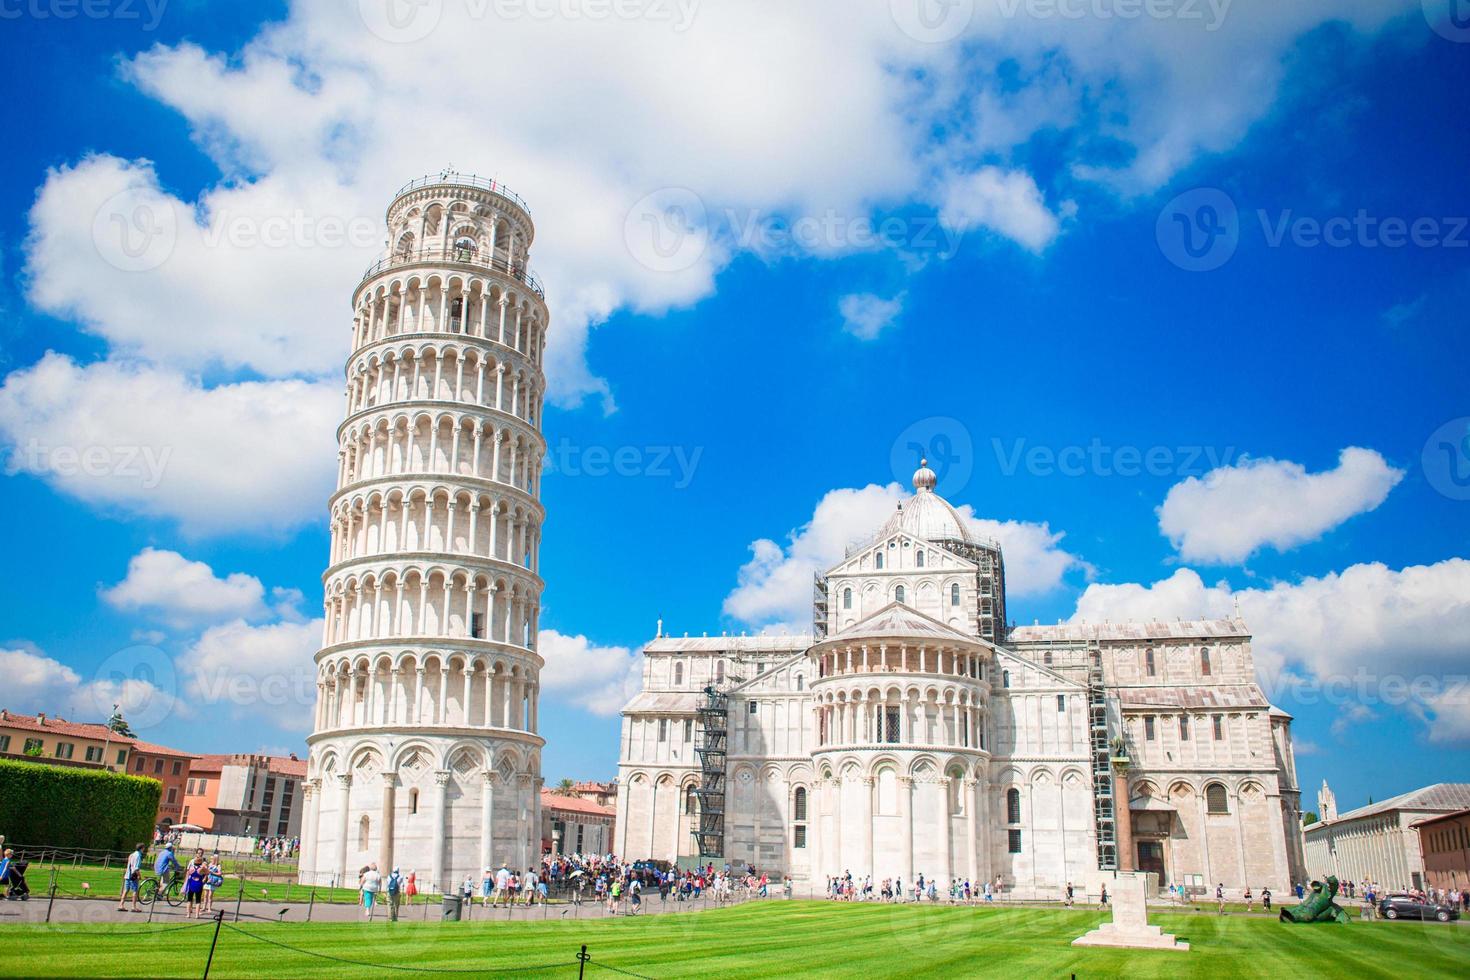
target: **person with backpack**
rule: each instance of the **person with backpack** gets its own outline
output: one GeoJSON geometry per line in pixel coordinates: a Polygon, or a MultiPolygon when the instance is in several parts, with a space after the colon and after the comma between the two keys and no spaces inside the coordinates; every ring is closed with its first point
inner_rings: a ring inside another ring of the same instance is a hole
{"type": "Polygon", "coordinates": [[[386,880],[386,887],[389,921],[393,922],[398,920],[401,899],[404,886],[404,882],[398,867],[394,867],[386,880]]]}
{"type": "MultiPolygon", "coordinates": [[[[132,897],[132,911],[142,912],[139,902],[139,888],[141,881],[141,872],[145,844],[139,842],[127,860],[119,902],[118,911],[125,911],[125,901],[130,893],[132,897]]],[[[8,877],[11,851],[7,848],[4,858],[0,862],[0,882],[4,882],[8,877]]]]}

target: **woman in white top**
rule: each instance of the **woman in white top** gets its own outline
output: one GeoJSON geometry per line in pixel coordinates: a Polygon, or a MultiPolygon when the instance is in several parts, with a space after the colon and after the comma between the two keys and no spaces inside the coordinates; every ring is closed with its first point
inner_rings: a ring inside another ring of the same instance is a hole
{"type": "Polygon", "coordinates": [[[361,880],[361,894],[365,915],[368,919],[372,918],[374,913],[375,897],[381,886],[381,875],[375,863],[373,863],[363,872],[361,880]]]}

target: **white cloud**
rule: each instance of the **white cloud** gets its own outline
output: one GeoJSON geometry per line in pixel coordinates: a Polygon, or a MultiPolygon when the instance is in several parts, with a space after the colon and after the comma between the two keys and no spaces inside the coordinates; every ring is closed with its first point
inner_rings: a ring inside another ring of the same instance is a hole
{"type": "MultiPolygon", "coordinates": [[[[759,539],[751,543],[752,558],[738,572],[736,588],[724,599],[723,611],[734,618],[755,625],[770,625],[797,631],[810,631],[812,577],[843,559],[847,546],[872,534],[889,517],[899,502],[911,496],[894,483],[828,491],[817,504],[811,520],[789,534],[785,547],[770,539],[759,539]]],[[[999,541],[1005,553],[1008,592],[1013,595],[1038,595],[1058,586],[1069,569],[1091,570],[1087,564],[1059,547],[1063,534],[1051,531],[1048,525],[976,518],[969,504],[956,508],[974,534],[999,541]]]]}
{"type": "Polygon", "coordinates": [[[941,193],[940,219],[947,227],[960,231],[986,227],[1014,240],[1034,252],[1041,252],[1059,233],[1059,219],[1047,208],[1040,190],[1031,175],[1020,171],[1005,171],[993,166],[987,166],[968,174],[955,175],[948,179],[941,193]]]}
{"type": "Polygon", "coordinates": [[[1191,477],[1173,486],[1157,511],[1160,529],[1184,560],[1217,563],[1239,563],[1266,545],[1281,551],[1316,539],[1353,516],[1376,509],[1403,477],[1405,472],[1390,466],[1378,452],[1351,446],[1341,451],[1336,469],[1311,474],[1300,464],[1284,460],[1243,458],[1238,464],[1213,469],[1201,478],[1191,477]]]}
{"type": "Polygon", "coordinates": [[[181,624],[236,618],[258,618],[266,614],[263,585],[256,577],[242,573],[232,573],[223,578],[217,577],[210,566],[202,562],[188,560],[176,552],[151,548],[143,550],[130,561],[126,577],[116,585],[101,591],[102,598],[117,609],[155,613],[170,623],[181,624]]]}
{"type": "MultiPolygon", "coordinates": [[[[172,691],[139,677],[109,677],[100,672],[90,680],[85,679],[72,668],[34,649],[0,649],[0,674],[6,678],[4,707],[15,713],[34,714],[41,712],[79,722],[105,722],[110,716],[113,704],[118,704],[127,719],[146,718],[156,724],[175,704],[172,691]]],[[[152,727],[133,722],[136,729],[152,727]]]]}
{"type": "Polygon", "coordinates": [[[174,519],[190,533],[229,533],[286,529],[316,518],[335,481],[335,426],[342,412],[340,382],[269,381],[226,384],[207,389],[171,370],[109,361],[82,366],[63,355],[48,353],[40,362],[8,376],[0,390],[0,438],[9,446],[9,470],[38,476],[58,490],[86,502],[145,516],[174,519]]]}
{"type": "Polygon", "coordinates": [[[641,689],[642,657],[638,652],[622,646],[597,646],[584,635],[566,635],[552,629],[541,629],[538,634],[539,651],[546,662],[540,676],[541,687],[547,695],[583,708],[595,715],[606,717],[617,715],[630,698],[641,689]]]}
{"type": "Polygon", "coordinates": [[[381,20],[381,5],[298,3],[238,51],[213,52],[191,43],[154,47],[123,63],[123,78],[182,115],[225,177],[217,184],[180,192],[147,161],[95,155],[50,173],[32,212],[26,271],[33,304],[76,321],[123,353],[184,370],[238,366],[271,378],[334,373],[346,354],[345,298],[378,242],[383,204],[400,182],[450,164],[504,178],[531,202],[539,234],[532,256],[549,286],[553,317],[547,363],[552,399],[563,406],[609,395],[608,385],[586,361],[588,331],[620,309],[655,311],[700,300],[735,253],[724,240],[707,242],[676,270],[650,268],[626,237],[636,203],[669,188],[686,188],[710,217],[872,219],[875,205],[940,207],[956,226],[986,226],[1038,252],[1058,234],[1058,219],[1023,160],[1028,142],[1044,128],[1071,132],[1058,181],[1102,180],[1128,193],[1155,190],[1201,154],[1230,149],[1275,103],[1294,44],[1328,21],[1367,37],[1416,5],[1410,0],[1369,0],[1346,9],[1332,0],[1234,0],[1222,20],[1011,17],[981,4],[953,44],[926,43],[888,4],[831,5],[707,0],[693,8],[653,4],[639,9],[693,16],[519,16],[494,5],[415,4],[406,22],[381,20]],[[479,125],[449,93],[492,93],[494,125],[479,125]],[[144,244],[146,229],[169,229],[144,244]]]}
{"type": "Polygon", "coordinates": [[[893,324],[902,312],[905,294],[901,293],[891,299],[885,299],[872,293],[855,293],[842,296],[839,300],[839,310],[844,320],[843,329],[848,333],[862,340],[875,340],[883,330],[893,324]]]}
{"type": "Polygon", "coordinates": [[[240,620],[208,628],[181,656],[178,664],[185,692],[206,717],[262,722],[283,730],[298,731],[311,729],[316,693],[314,655],[321,645],[323,622],[320,618],[301,622],[276,622],[256,626],[240,620]]]}
{"type": "Polygon", "coordinates": [[[1093,622],[1229,616],[1236,602],[1250,631],[1259,674],[1271,694],[1333,701],[1350,713],[1381,706],[1405,709],[1426,721],[1431,739],[1445,741],[1470,737],[1470,597],[1470,559],[1452,558],[1437,563],[1393,570],[1381,563],[1357,563],[1340,572],[1233,592],[1224,580],[1207,587],[1196,571],[1181,568],[1168,578],[1149,584],[1091,584],[1079,599],[1074,619],[1093,622]],[[1301,671],[1315,684],[1305,692],[1295,686],[1301,671]]]}

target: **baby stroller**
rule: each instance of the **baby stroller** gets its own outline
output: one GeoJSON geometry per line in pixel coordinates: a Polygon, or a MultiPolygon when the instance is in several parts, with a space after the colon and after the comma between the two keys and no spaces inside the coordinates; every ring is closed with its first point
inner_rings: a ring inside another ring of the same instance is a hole
{"type": "Polygon", "coordinates": [[[8,886],[7,899],[27,901],[31,893],[25,878],[25,873],[28,867],[29,861],[20,860],[11,863],[3,883],[8,886]]]}

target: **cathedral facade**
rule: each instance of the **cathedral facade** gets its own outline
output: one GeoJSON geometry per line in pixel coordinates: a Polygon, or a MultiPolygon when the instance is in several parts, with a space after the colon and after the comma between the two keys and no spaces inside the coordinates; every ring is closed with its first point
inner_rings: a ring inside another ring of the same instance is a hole
{"type": "Polygon", "coordinates": [[[829,876],[988,881],[1019,897],[1053,897],[1070,881],[1093,893],[1114,870],[1153,871],[1161,882],[1199,890],[1284,889],[1303,878],[1299,801],[1288,715],[1270,705],[1256,682],[1248,632],[1240,620],[1014,627],[1007,625],[1004,562],[999,543],[978,538],[935,489],[936,475],[923,465],[914,476],[914,492],[880,528],[814,581],[813,634],[798,636],[657,637],[644,646],[643,688],[623,709],[616,844],[624,858],[729,862],[792,875],[801,888],[818,890],[829,876]]]}

